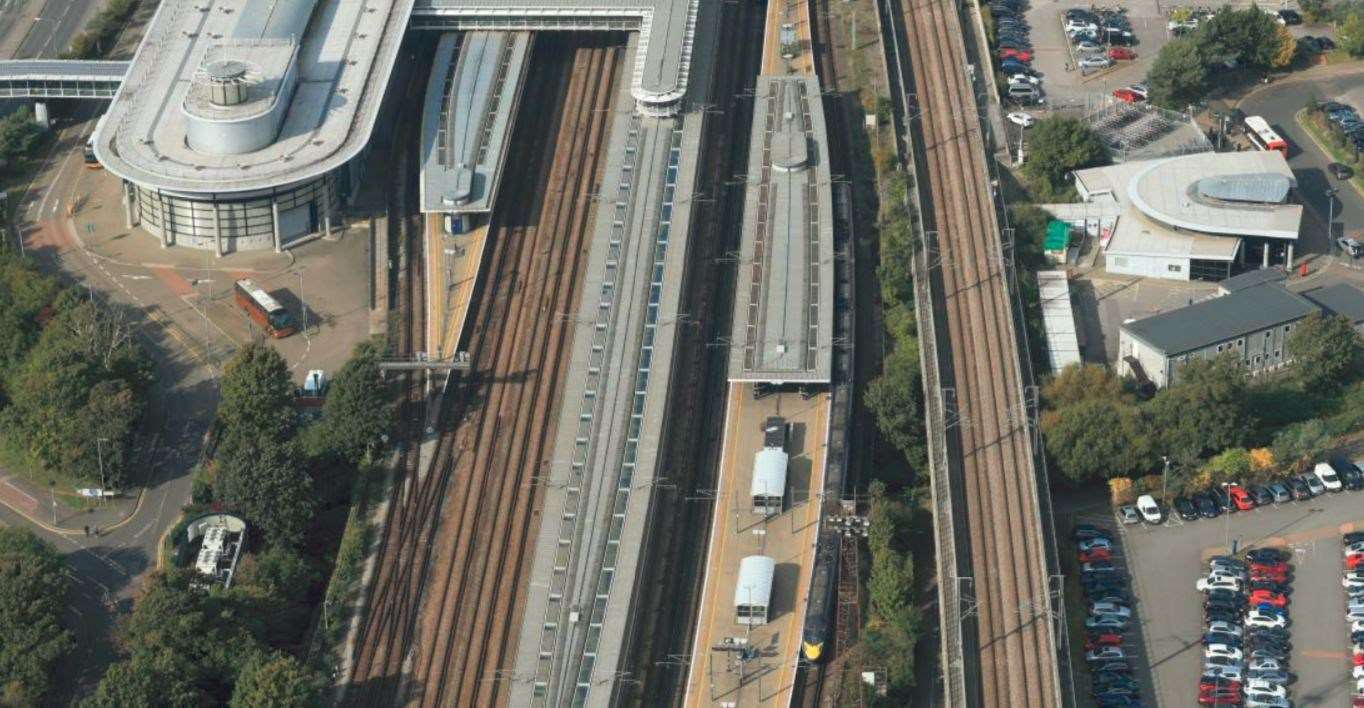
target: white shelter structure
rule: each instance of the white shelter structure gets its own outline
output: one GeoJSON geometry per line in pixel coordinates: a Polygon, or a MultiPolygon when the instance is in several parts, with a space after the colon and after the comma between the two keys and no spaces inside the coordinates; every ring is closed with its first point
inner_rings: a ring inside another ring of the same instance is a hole
{"type": "Polygon", "coordinates": [[[781,513],[783,505],[789,457],[783,449],[765,448],[755,453],[751,485],[752,513],[765,515],[781,513]]]}
{"type": "Polygon", "coordinates": [[[745,556],[741,561],[735,592],[735,622],[740,625],[753,626],[767,624],[770,606],[775,568],[775,559],[762,555],[745,556]]]}

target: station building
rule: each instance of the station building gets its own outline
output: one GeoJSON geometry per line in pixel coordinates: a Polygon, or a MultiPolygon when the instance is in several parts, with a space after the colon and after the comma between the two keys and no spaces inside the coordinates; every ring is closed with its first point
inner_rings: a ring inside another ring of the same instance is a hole
{"type": "MultiPolygon", "coordinates": [[[[699,0],[168,0],[159,5],[142,43],[121,79],[92,74],[90,62],[7,62],[0,69],[5,93],[14,97],[102,97],[118,85],[106,117],[92,140],[96,159],[124,183],[123,206],[129,228],[139,227],[171,245],[215,250],[216,254],[255,249],[283,249],[340,227],[342,208],[361,180],[363,159],[407,29],[442,31],[619,31],[639,33],[630,86],[638,114],[663,118],[680,112],[687,91],[699,0]]],[[[494,80],[472,62],[465,62],[457,98],[473,109],[472,125],[453,114],[447,125],[470,134],[484,115],[503,121],[515,106],[515,96],[504,97],[501,112],[484,88],[519,83],[494,80]]],[[[472,200],[468,211],[486,210],[495,195],[496,173],[474,168],[449,170],[442,190],[429,195],[439,203],[472,200]],[[477,183],[488,185],[477,200],[477,183]]],[[[526,59],[526,37],[510,40],[485,34],[464,46],[482,57],[526,59]]],[[[121,64],[95,67],[105,73],[122,71],[121,64]]],[[[464,142],[445,154],[452,156],[477,142],[464,142]]],[[[445,55],[449,66],[461,67],[450,48],[445,55]]]]}
{"type": "Polygon", "coordinates": [[[1114,274],[1180,280],[1220,281],[1243,270],[1291,264],[1302,221],[1303,206],[1293,200],[1296,182],[1282,154],[1273,150],[1227,153],[1203,153],[1125,163],[1074,171],[1074,185],[1083,203],[1042,206],[1056,217],[1097,236],[1104,254],[1106,271],[1114,274]]]}

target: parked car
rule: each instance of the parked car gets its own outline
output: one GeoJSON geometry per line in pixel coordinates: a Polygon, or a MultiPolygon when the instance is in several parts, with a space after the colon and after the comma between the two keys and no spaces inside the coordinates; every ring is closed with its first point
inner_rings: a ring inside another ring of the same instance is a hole
{"type": "Polygon", "coordinates": [[[1083,552],[1101,548],[1107,550],[1112,550],[1112,544],[1111,540],[1105,537],[1095,537],[1076,542],[1077,550],[1083,552]]]}
{"type": "Polygon", "coordinates": [[[1217,504],[1220,509],[1227,512],[1235,512],[1236,508],[1225,488],[1219,486],[1210,488],[1208,492],[1217,504]]]}
{"type": "Polygon", "coordinates": [[[1343,485],[1341,480],[1335,469],[1330,463],[1324,462],[1320,462],[1315,465],[1313,469],[1313,474],[1324,488],[1328,492],[1339,492],[1343,490],[1343,485]]]}
{"type": "Polygon", "coordinates": [[[1321,479],[1312,473],[1305,473],[1299,476],[1302,481],[1307,487],[1313,497],[1314,497],[1326,492],[1326,488],[1321,479]]]}
{"type": "Polygon", "coordinates": [[[1293,496],[1291,491],[1288,486],[1281,482],[1275,482],[1267,486],[1272,495],[1275,503],[1284,503],[1292,500],[1293,496]]]}
{"type": "Polygon", "coordinates": [[[1189,521],[1195,520],[1199,518],[1198,511],[1192,502],[1186,496],[1178,496],[1173,499],[1172,505],[1176,512],[1182,520],[1189,521]]]}
{"type": "Polygon", "coordinates": [[[1293,477],[1285,481],[1291,491],[1294,500],[1304,500],[1312,498],[1312,494],[1308,487],[1301,478],[1293,477]]]}
{"type": "Polygon", "coordinates": [[[1290,9],[1282,9],[1277,11],[1277,21],[1282,25],[1288,26],[1302,24],[1302,17],[1297,11],[1290,9]]]}
{"type": "Polygon", "coordinates": [[[1091,633],[1086,636],[1085,647],[1087,651],[1100,646],[1120,646],[1123,641],[1123,635],[1116,632],[1102,632],[1091,633]]]}
{"type": "Polygon", "coordinates": [[[1137,59],[1137,53],[1133,50],[1127,47],[1110,47],[1107,53],[1108,57],[1115,61],[1128,61],[1137,59]]]}
{"type": "Polygon", "coordinates": [[[1102,538],[1106,540],[1111,540],[1112,535],[1106,528],[1092,524],[1083,523],[1072,526],[1071,537],[1073,541],[1083,541],[1098,538],[1102,538]]]}
{"type": "Polygon", "coordinates": [[[1128,625],[1128,619],[1113,615],[1104,615],[1096,617],[1090,617],[1085,620],[1085,628],[1091,630],[1115,630],[1120,631],[1125,630],[1128,625]]]}
{"type": "Polygon", "coordinates": [[[1209,622],[1207,628],[1208,632],[1215,632],[1231,634],[1239,636],[1244,632],[1240,625],[1232,622],[1209,622]]]}
{"type": "Polygon", "coordinates": [[[1002,59],[1011,58],[1024,62],[1030,62],[1033,56],[1031,51],[1018,49],[1003,48],[997,51],[997,56],[1002,59]]]}
{"type": "Polygon", "coordinates": [[[1163,512],[1152,495],[1146,494],[1138,497],[1136,507],[1143,518],[1147,523],[1158,524],[1163,521],[1163,512]]]}
{"type": "Polygon", "coordinates": [[[1252,485],[1247,488],[1257,506],[1262,506],[1270,504],[1274,502],[1274,496],[1266,486],[1262,485],[1252,485]]]}
{"type": "Polygon", "coordinates": [[[1097,561],[1086,562],[1081,564],[1081,573],[1086,574],[1114,573],[1118,570],[1110,560],[1095,560],[1097,561]]]}
{"type": "Polygon", "coordinates": [[[1258,608],[1247,612],[1244,624],[1249,627],[1285,627],[1287,624],[1287,618],[1280,614],[1268,612],[1258,608]]]}
{"type": "Polygon", "coordinates": [[[1024,128],[1032,127],[1035,124],[1036,120],[1033,116],[1025,112],[1010,112],[1005,116],[1009,121],[1024,128]]]}
{"type": "Polygon", "coordinates": [[[1000,63],[1001,71],[1007,74],[1013,74],[1028,73],[1032,71],[1027,62],[1012,57],[1003,59],[1000,63]]]}
{"type": "MultiPolygon", "coordinates": [[[[1339,180],[1346,180],[1353,176],[1353,171],[1349,166],[1337,162],[1333,162],[1328,165],[1328,169],[1332,175],[1339,180]]],[[[1357,253],[1346,252],[1353,257],[1358,257],[1357,253]]]]}
{"type": "Polygon", "coordinates": [[[1112,65],[1114,61],[1105,56],[1095,55],[1081,57],[1078,62],[1079,67],[1083,69],[1097,69],[1106,68],[1112,65]]]}
{"type": "Polygon", "coordinates": [[[1256,590],[1251,592],[1248,600],[1251,604],[1256,605],[1267,603],[1277,607],[1286,607],[1288,599],[1285,595],[1267,590],[1256,590]]]}
{"type": "Polygon", "coordinates": [[[1242,588],[1242,583],[1238,578],[1227,576],[1210,576],[1212,577],[1200,578],[1196,581],[1196,591],[1205,592],[1213,590],[1227,590],[1235,592],[1239,592],[1242,588]]]}
{"type": "Polygon", "coordinates": [[[1357,491],[1364,488],[1364,472],[1361,472],[1354,464],[1344,466],[1341,470],[1341,474],[1344,485],[1347,490],[1353,491],[1357,491]]]}
{"type": "MultiPolygon", "coordinates": [[[[1095,53],[1103,51],[1103,46],[1096,41],[1096,39],[1085,38],[1075,42],[1074,45],[1077,52],[1088,54],[1095,53]]],[[[1102,58],[1108,59],[1107,56],[1102,58]]]]}
{"type": "Polygon", "coordinates": [[[1118,511],[1119,518],[1123,524],[1129,525],[1139,523],[1140,521],[1140,516],[1135,506],[1127,505],[1119,508],[1118,511]]]}
{"type": "Polygon", "coordinates": [[[1090,616],[1115,615],[1130,619],[1131,613],[1131,609],[1124,605],[1106,602],[1095,602],[1090,604],[1089,609],[1090,616]]]}
{"type": "Polygon", "coordinates": [[[1228,488],[1228,493],[1237,510],[1244,511],[1252,510],[1255,506],[1255,502],[1249,493],[1242,487],[1238,485],[1233,485],[1228,488]]]}
{"type": "Polygon", "coordinates": [[[1120,88],[1113,91],[1112,95],[1119,100],[1128,103],[1135,103],[1143,101],[1144,97],[1134,92],[1127,88],[1120,88]]]}
{"type": "Polygon", "coordinates": [[[1221,514],[1221,511],[1212,497],[1204,493],[1194,494],[1192,500],[1200,515],[1204,518],[1215,518],[1221,514]]]}

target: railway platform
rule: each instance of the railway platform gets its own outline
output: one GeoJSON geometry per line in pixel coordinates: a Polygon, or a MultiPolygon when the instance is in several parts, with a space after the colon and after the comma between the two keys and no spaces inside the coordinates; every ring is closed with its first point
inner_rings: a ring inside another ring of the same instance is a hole
{"type": "Polygon", "coordinates": [[[775,393],[756,399],[751,384],[731,384],[726,409],[726,423],[715,509],[705,565],[706,579],[690,664],[684,705],[688,708],[706,706],[788,706],[791,699],[818,536],[829,429],[830,400],[827,391],[807,398],[795,393],[775,393]],[[765,516],[753,514],[748,496],[753,475],[754,456],[763,446],[763,423],[770,416],[783,416],[791,425],[787,501],[781,513],[765,516]],[[738,624],[733,601],[741,559],[758,553],[776,560],[768,622],[757,627],[738,624]]]}

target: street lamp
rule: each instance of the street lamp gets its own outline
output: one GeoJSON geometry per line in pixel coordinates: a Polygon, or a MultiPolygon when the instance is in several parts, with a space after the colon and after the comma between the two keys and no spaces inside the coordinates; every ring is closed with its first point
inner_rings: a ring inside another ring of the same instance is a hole
{"type": "Polygon", "coordinates": [[[105,470],[102,457],[102,447],[101,443],[106,442],[110,442],[108,438],[101,437],[97,439],[97,452],[99,463],[99,467],[101,479],[100,498],[100,502],[103,503],[107,487],[105,474],[105,470]]]}
{"type": "Polygon", "coordinates": [[[1167,499],[1167,482],[1170,465],[1170,457],[1167,455],[1162,455],[1163,464],[1162,483],[1162,492],[1161,499],[1162,503],[1166,503],[1167,499]]]}
{"type": "MultiPolygon", "coordinates": [[[[1229,509],[1224,511],[1225,520],[1224,525],[1224,545],[1227,549],[1228,555],[1231,555],[1229,532],[1229,524],[1231,513],[1229,509]]],[[[1228,488],[1234,486],[1238,486],[1240,482],[1222,482],[1220,485],[1230,500],[1228,488]]]]}
{"type": "Polygon", "coordinates": [[[1335,187],[1324,190],[1328,201],[1328,219],[1326,224],[1327,228],[1328,244],[1328,250],[1334,250],[1331,243],[1333,240],[1333,226],[1332,226],[1334,215],[1334,198],[1339,190],[1335,187]]]}

